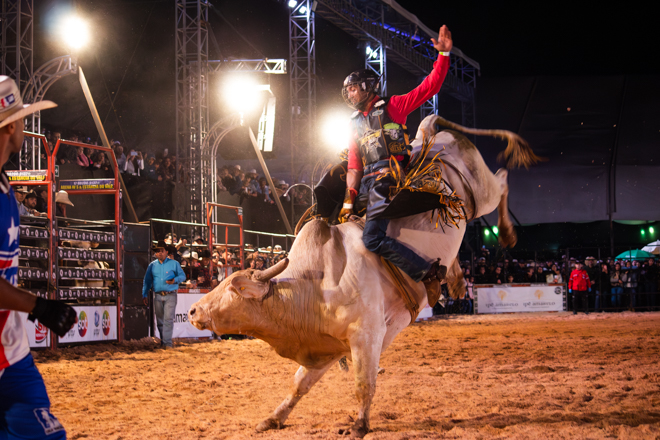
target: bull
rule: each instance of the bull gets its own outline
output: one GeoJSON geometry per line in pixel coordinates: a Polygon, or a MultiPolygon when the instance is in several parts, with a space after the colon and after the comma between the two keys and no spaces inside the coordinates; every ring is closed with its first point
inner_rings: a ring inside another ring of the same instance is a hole
{"type": "MultiPolygon", "coordinates": [[[[350,222],[332,227],[320,220],[313,220],[305,225],[299,233],[287,259],[266,270],[244,270],[232,274],[210,293],[193,305],[189,311],[189,322],[199,329],[209,329],[218,334],[247,334],[263,340],[272,346],[279,355],[297,362],[300,366],[295,375],[293,389],[272,414],[257,426],[257,432],[281,428],[296,404],[334,363],[346,355],[352,359],[355,378],[355,390],[359,407],[358,416],[350,431],[351,436],[361,438],[369,432],[369,410],[375,393],[380,355],[403,329],[411,323],[411,316],[392,279],[378,257],[364,248],[361,227],[350,222]]],[[[430,261],[437,258],[449,263],[447,278],[450,290],[464,289],[456,257],[465,231],[466,221],[489,213],[498,208],[499,239],[505,247],[515,245],[515,234],[507,209],[507,172],[504,168],[494,174],[489,170],[475,146],[467,138],[455,131],[437,132],[436,124],[448,125],[455,129],[463,129],[431,114],[420,125],[413,147],[419,149],[423,138],[435,137],[431,157],[440,152],[446,168],[443,176],[451,188],[464,197],[466,217],[453,227],[437,228],[427,212],[391,221],[387,234],[396,238],[430,261]]],[[[509,139],[509,145],[504,152],[509,166],[529,165],[539,159],[521,139],[510,131],[471,131],[480,134],[489,134],[509,139]]],[[[423,309],[427,304],[427,289],[423,283],[415,283],[403,273],[409,293],[423,309]]]]}

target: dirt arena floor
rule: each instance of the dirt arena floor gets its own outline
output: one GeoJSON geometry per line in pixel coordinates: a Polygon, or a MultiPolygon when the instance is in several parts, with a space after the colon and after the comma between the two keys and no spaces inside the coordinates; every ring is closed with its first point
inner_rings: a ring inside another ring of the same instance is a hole
{"type": "MultiPolygon", "coordinates": [[[[368,439],[604,439],[660,439],[660,313],[626,313],[620,314],[556,314],[463,316],[414,324],[402,332],[383,355],[380,366],[386,371],[379,376],[368,439]]],[[[86,346],[36,354],[38,365],[46,381],[55,414],[66,427],[70,439],[340,439],[339,430],[348,426],[357,413],[352,374],[333,367],[295,408],[284,429],[256,435],[253,428],[284,399],[297,365],[278,356],[260,340],[181,342],[171,351],[156,350],[154,341],[144,340],[116,345],[86,346]]]]}

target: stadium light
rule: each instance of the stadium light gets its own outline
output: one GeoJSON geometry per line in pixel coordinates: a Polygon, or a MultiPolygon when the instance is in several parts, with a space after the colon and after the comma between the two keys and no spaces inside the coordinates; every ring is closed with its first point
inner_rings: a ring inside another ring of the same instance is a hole
{"type": "Polygon", "coordinates": [[[484,236],[488,237],[490,234],[490,232],[488,228],[484,228],[484,236]]]}
{"type": "Polygon", "coordinates": [[[293,9],[294,8],[297,6],[297,1],[295,0],[291,0],[288,2],[288,6],[293,9]]]}
{"type": "Polygon", "coordinates": [[[60,37],[67,46],[73,50],[78,50],[85,46],[89,42],[90,34],[88,25],[81,17],[74,15],[65,17],[59,27],[60,37]]]}
{"type": "Polygon", "coordinates": [[[642,233],[640,234],[645,235],[645,231],[646,232],[642,227],[641,232],[642,233]]]}
{"type": "Polygon", "coordinates": [[[499,231],[498,227],[497,226],[493,226],[493,228],[492,228],[495,235],[498,235],[499,231]]]}
{"type": "Polygon", "coordinates": [[[322,130],[321,136],[325,144],[334,152],[339,153],[348,147],[350,140],[350,112],[342,110],[330,111],[323,119],[322,130]]]}
{"type": "Polygon", "coordinates": [[[369,58],[370,57],[373,51],[373,50],[368,44],[366,47],[366,54],[369,58]]]}
{"type": "Polygon", "coordinates": [[[255,80],[248,76],[234,76],[227,79],[224,84],[223,96],[229,108],[242,114],[251,112],[260,109],[263,103],[261,98],[259,92],[264,91],[270,91],[270,85],[258,85],[255,80]]]}
{"type": "Polygon", "coordinates": [[[654,227],[652,226],[650,227],[649,228],[649,232],[652,234],[654,234],[655,230],[654,232],[654,227]]]}
{"type": "Polygon", "coordinates": [[[301,14],[306,14],[307,12],[307,7],[303,5],[304,6],[301,6],[299,11],[300,11],[301,14]]]}

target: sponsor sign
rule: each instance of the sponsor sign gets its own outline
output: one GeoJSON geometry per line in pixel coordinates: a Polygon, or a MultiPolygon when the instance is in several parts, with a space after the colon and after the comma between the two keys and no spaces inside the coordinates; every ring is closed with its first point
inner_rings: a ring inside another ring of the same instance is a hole
{"type": "Polygon", "coordinates": [[[23,182],[44,181],[46,180],[47,170],[7,170],[6,173],[10,182],[23,182]]]}
{"type": "Polygon", "coordinates": [[[63,337],[58,338],[60,343],[89,342],[94,341],[117,340],[117,306],[73,306],[78,315],[78,323],[63,337]]]}
{"type": "Polygon", "coordinates": [[[110,189],[114,189],[114,179],[78,179],[76,180],[60,180],[60,190],[89,190],[110,189]]]}
{"type": "Polygon", "coordinates": [[[565,286],[541,284],[535,285],[516,285],[504,284],[502,285],[490,285],[482,286],[476,285],[474,289],[475,295],[475,313],[480,314],[507,313],[534,312],[542,311],[551,312],[565,311],[565,286]]]}
{"type": "MultiPolygon", "coordinates": [[[[178,294],[174,320],[173,333],[173,338],[183,338],[206,337],[210,337],[212,333],[210,330],[199,330],[188,322],[188,312],[191,306],[203,297],[205,294],[196,294],[190,293],[188,294],[178,294]]],[[[156,324],[154,325],[154,336],[161,338],[156,324]]],[[[154,324],[156,321],[154,313],[154,324]]]]}
{"type": "Polygon", "coordinates": [[[24,326],[26,330],[27,335],[30,348],[41,348],[50,346],[50,331],[37,320],[33,322],[27,319],[28,314],[24,314],[24,326]]]}

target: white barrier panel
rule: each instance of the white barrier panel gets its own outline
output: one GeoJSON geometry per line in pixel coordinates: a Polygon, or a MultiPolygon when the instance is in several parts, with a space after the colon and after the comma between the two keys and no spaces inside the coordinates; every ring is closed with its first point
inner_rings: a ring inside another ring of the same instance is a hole
{"type": "Polygon", "coordinates": [[[117,340],[117,305],[112,305],[102,306],[73,306],[78,316],[78,323],[63,337],[58,338],[60,343],[86,342],[112,340],[117,340]]]}
{"type": "Polygon", "coordinates": [[[33,322],[28,319],[28,313],[22,313],[24,316],[24,325],[28,338],[30,348],[50,347],[50,331],[37,320],[33,322]]]}
{"type": "MultiPolygon", "coordinates": [[[[191,306],[203,297],[206,294],[197,294],[191,293],[183,294],[179,293],[177,296],[177,303],[175,311],[175,315],[173,331],[173,338],[185,338],[206,337],[210,337],[212,333],[210,330],[199,330],[188,322],[188,312],[191,306]]],[[[154,316],[154,335],[160,339],[160,335],[156,326],[155,315],[154,316]]]]}
{"type": "Polygon", "coordinates": [[[425,320],[433,317],[433,309],[427,305],[424,309],[421,310],[416,320],[417,321],[425,320]]]}
{"type": "Polygon", "coordinates": [[[557,312],[565,310],[565,294],[564,285],[555,284],[519,285],[502,284],[498,285],[474,286],[475,296],[475,313],[480,314],[511,313],[549,311],[557,312]]]}

